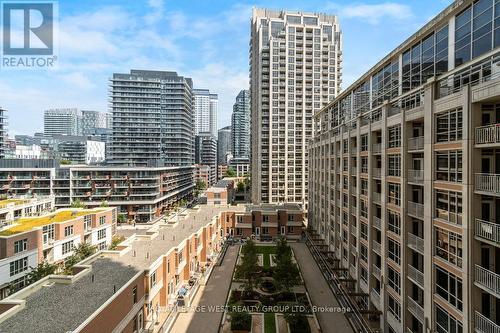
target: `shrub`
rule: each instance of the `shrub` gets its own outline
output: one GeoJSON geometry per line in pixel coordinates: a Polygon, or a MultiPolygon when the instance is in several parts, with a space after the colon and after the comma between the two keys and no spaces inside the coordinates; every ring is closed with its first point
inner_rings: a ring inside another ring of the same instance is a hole
{"type": "Polygon", "coordinates": [[[231,315],[231,330],[235,331],[238,330],[246,331],[250,331],[251,329],[252,318],[250,314],[246,312],[233,312],[231,315]]]}

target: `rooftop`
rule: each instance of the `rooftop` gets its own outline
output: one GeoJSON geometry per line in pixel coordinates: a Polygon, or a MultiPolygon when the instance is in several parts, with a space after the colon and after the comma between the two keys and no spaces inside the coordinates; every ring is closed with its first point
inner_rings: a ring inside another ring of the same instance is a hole
{"type": "Polygon", "coordinates": [[[114,289],[119,290],[139,272],[130,266],[115,261],[109,258],[99,258],[90,264],[92,267],[92,271],[70,284],[60,283],[48,283],[40,289],[30,293],[21,291],[2,301],[16,300],[20,298],[26,301],[24,308],[0,324],[0,332],[10,333],[67,332],[73,331],[88,318],[114,294],[114,289]],[[95,277],[92,283],[92,276],[95,277]],[[52,318],[57,320],[48,320],[52,318]]]}
{"type": "Polygon", "coordinates": [[[0,236],[7,236],[28,231],[38,227],[43,227],[43,226],[55,223],[61,223],[73,220],[81,216],[86,215],[91,213],[95,213],[105,210],[102,208],[97,208],[95,209],[62,209],[52,213],[42,216],[37,217],[19,218],[16,222],[0,232],[0,236]]]}
{"type": "MultiPolygon", "coordinates": [[[[206,225],[211,221],[213,217],[222,212],[233,211],[244,211],[244,206],[200,206],[200,208],[195,210],[188,210],[185,216],[174,217],[171,221],[173,226],[155,226],[150,229],[150,233],[157,228],[157,233],[150,240],[149,237],[137,238],[130,243],[131,250],[122,256],[114,259],[129,264],[139,269],[147,269],[160,257],[179,245],[202,227],[206,225]]],[[[118,234],[122,234],[119,230],[118,234]]]]}
{"type": "Polygon", "coordinates": [[[3,199],[5,200],[0,200],[0,209],[2,208],[6,208],[9,204],[20,205],[24,204],[29,202],[29,200],[23,199],[3,199]]]}

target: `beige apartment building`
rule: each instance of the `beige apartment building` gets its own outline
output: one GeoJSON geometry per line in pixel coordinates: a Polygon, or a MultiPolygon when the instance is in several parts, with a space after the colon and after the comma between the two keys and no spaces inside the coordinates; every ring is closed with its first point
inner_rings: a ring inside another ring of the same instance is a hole
{"type": "Polygon", "coordinates": [[[500,2],[490,0],[456,1],[377,64],[315,116],[319,126],[310,147],[310,180],[309,217],[311,241],[326,270],[342,281],[342,294],[350,297],[358,315],[351,317],[355,325],[385,332],[500,333],[500,2]]]}
{"type": "Polygon", "coordinates": [[[250,51],[251,146],[252,202],[256,204],[299,203],[305,208],[307,204],[308,178],[308,143],[313,133],[313,115],[326,105],[340,92],[342,60],[342,35],[337,17],[332,15],[254,8],[252,13],[250,51]]]}

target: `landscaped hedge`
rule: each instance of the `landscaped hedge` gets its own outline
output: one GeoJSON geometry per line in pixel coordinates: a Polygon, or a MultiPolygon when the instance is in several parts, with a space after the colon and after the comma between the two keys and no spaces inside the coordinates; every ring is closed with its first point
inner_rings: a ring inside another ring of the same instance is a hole
{"type": "Polygon", "coordinates": [[[245,312],[233,312],[231,315],[231,330],[234,331],[251,331],[252,317],[249,313],[245,312]]]}

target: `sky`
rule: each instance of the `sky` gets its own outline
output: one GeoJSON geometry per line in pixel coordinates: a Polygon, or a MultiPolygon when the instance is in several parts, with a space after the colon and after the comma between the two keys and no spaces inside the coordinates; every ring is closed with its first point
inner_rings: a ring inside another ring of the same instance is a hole
{"type": "Polygon", "coordinates": [[[453,0],[389,0],[385,1],[369,0],[352,1],[298,0],[128,0],[59,0],[59,51],[57,68],[48,70],[0,70],[0,106],[8,110],[8,128],[11,136],[43,131],[43,111],[47,109],[72,107],[90,110],[109,111],[109,78],[116,72],[125,73],[132,69],[165,70],[178,72],[181,76],[191,77],[195,88],[207,88],[219,95],[218,128],[229,125],[235,98],[239,91],[249,87],[249,63],[248,59],[251,9],[255,7],[320,12],[338,15],[343,33],[344,59],[342,89],[346,88],[402,42],[450,4],[453,0]]]}

